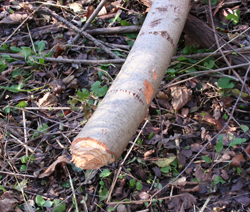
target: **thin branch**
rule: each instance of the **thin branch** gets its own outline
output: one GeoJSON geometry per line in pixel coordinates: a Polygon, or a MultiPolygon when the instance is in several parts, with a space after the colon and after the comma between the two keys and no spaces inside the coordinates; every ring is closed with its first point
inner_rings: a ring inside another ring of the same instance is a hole
{"type": "MultiPolygon", "coordinates": [[[[116,59],[98,60],[85,60],[71,59],[61,58],[41,57],[36,57],[36,56],[33,58],[40,59],[38,58],[43,58],[45,61],[50,62],[67,63],[84,64],[88,65],[105,64],[112,63],[116,64],[119,63],[124,63],[125,61],[125,59],[116,59]]],[[[0,53],[0,55],[8,55],[13,58],[20,59],[24,60],[26,58],[22,55],[15,54],[9,53],[0,53]]]]}
{"type": "MultiPolygon", "coordinates": [[[[84,25],[82,29],[81,30],[81,31],[85,31],[88,27],[90,24],[98,14],[99,12],[105,4],[107,0],[102,0],[95,10],[91,15],[84,25]]],[[[78,34],[74,37],[73,42],[74,43],[76,43],[79,39],[81,35],[79,34],[78,34]]]]}
{"type": "Polygon", "coordinates": [[[42,11],[52,16],[59,21],[60,21],[70,28],[71,29],[79,33],[80,35],[85,37],[94,42],[96,46],[97,46],[103,50],[109,55],[113,58],[118,59],[120,59],[117,55],[107,48],[96,39],[92,36],[86,32],[84,31],[82,31],[78,28],[60,16],[58,15],[54,12],[49,9],[44,7],[39,10],[42,11]]]}

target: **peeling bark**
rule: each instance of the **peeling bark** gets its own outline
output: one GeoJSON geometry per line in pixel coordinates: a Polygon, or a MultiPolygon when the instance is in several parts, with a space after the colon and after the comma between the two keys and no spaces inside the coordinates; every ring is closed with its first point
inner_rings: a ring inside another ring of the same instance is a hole
{"type": "Polygon", "coordinates": [[[135,43],[122,68],[116,79],[113,83],[102,102],[88,122],[75,139],[71,146],[72,158],[77,167],[84,169],[96,169],[113,162],[119,158],[141,122],[146,113],[147,109],[159,86],[170,62],[182,31],[190,8],[190,1],[176,0],[155,0],[149,12],[135,43]]]}

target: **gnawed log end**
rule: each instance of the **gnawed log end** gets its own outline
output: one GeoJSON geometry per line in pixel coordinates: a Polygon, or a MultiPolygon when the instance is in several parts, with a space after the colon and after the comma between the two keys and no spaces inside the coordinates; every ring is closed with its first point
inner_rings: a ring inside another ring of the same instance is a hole
{"type": "Polygon", "coordinates": [[[71,145],[72,160],[77,167],[84,169],[97,169],[101,167],[116,161],[118,159],[116,153],[109,151],[109,150],[105,144],[96,140],[92,138],[86,137],[88,138],[77,138],[71,145]]]}

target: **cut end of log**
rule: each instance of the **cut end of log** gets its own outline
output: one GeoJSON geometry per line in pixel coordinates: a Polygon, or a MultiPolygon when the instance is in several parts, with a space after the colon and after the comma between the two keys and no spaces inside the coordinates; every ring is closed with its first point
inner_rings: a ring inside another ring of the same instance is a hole
{"type": "Polygon", "coordinates": [[[101,142],[98,141],[94,139],[87,137],[89,138],[78,138],[73,142],[71,146],[72,158],[73,161],[76,166],[83,169],[97,169],[108,164],[115,162],[117,158],[116,154],[108,150],[107,146],[101,142]]]}

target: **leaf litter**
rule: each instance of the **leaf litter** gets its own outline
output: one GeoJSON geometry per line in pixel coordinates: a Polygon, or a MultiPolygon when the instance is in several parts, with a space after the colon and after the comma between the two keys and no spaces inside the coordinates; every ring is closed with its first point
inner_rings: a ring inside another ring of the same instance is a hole
{"type": "MultiPolygon", "coordinates": [[[[249,137],[250,115],[249,79],[240,91],[246,70],[241,68],[235,69],[241,79],[237,79],[237,75],[232,75],[229,67],[228,72],[208,73],[212,69],[218,69],[225,66],[225,62],[201,55],[209,52],[208,48],[186,33],[180,41],[176,52],[176,56],[168,70],[157,93],[148,110],[148,122],[124,164],[113,189],[112,184],[122,159],[99,170],[80,170],[71,163],[69,147],[73,139],[91,116],[119,71],[122,64],[90,65],[83,65],[79,63],[64,63],[64,59],[92,60],[111,59],[105,51],[96,48],[92,41],[81,37],[76,45],[71,44],[76,33],[51,17],[38,11],[30,15],[39,5],[35,3],[25,4],[18,2],[1,1],[0,6],[0,135],[0,211],[43,211],[66,211],[78,206],[78,211],[114,211],[138,211],[143,210],[162,211],[250,211],[249,181],[250,177],[249,160],[250,156],[249,137]],[[230,122],[225,126],[237,99],[239,100],[230,122]],[[182,170],[185,170],[176,181],[171,182],[182,170]],[[206,75],[197,76],[200,71],[207,71],[206,75]],[[222,128],[225,128],[218,137],[213,138],[222,128]],[[21,29],[8,38],[18,26],[21,29]],[[177,85],[168,84],[173,79],[177,85]],[[19,25],[29,16],[25,24],[19,25]],[[112,192],[108,202],[108,191],[112,192]],[[176,80],[180,75],[183,82],[176,80]]],[[[141,25],[153,1],[140,1],[130,0],[128,1],[108,1],[89,28],[95,29],[109,27],[136,25],[141,25]]],[[[212,1],[212,10],[214,14],[216,30],[230,39],[236,37],[235,47],[248,46],[249,32],[239,35],[248,25],[248,16],[243,13],[250,7],[247,2],[236,3],[237,7],[228,1],[223,5],[218,1],[212,1]],[[226,34],[229,28],[232,34],[226,34]]],[[[81,2],[60,2],[60,9],[55,5],[50,9],[81,28],[89,18],[100,1],[83,1],[81,2]]],[[[133,32],[129,34],[96,34],[95,38],[113,49],[119,57],[125,59],[137,33],[133,32]]],[[[192,4],[191,12],[205,23],[210,22],[204,14],[206,5],[198,2],[192,4]]],[[[204,26],[200,25],[200,31],[205,30],[204,26]]]]}

